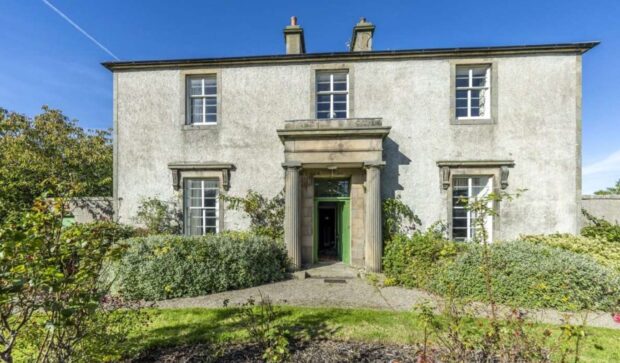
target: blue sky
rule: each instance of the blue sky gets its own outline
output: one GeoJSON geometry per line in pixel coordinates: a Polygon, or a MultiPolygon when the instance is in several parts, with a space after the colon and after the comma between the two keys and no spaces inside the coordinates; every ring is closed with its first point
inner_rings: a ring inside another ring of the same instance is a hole
{"type": "MultiPolygon", "coordinates": [[[[610,186],[620,177],[620,86],[620,1],[531,0],[523,1],[480,0],[474,1],[343,1],[245,1],[153,0],[145,1],[109,0],[47,0],[116,56],[123,60],[276,54],[284,52],[282,30],[291,15],[296,15],[305,31],[307,52],[344,51],[353,25],[363,15],[376,25],[374,47],[379,50],[392,49],[508,45],[571,42],[601,40],[602,44],[583,57],[583,137],[584,193],[610,186]]],[[[111,75],[99,63],[114,58],[76,29],[41,0],[0,0],[0,107],[31,115],[36,114],[44,104],[60,109],[87,128],[107,128],[112,126],[112,92],[111,75]]]]}

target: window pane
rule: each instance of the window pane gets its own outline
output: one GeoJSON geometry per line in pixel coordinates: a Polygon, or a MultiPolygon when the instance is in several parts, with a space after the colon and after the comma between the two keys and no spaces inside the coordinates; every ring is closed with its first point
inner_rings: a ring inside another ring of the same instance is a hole
{"type": "Polygon", "coordinates": [[[317,110],[320,111],[328,111],[330,110],[330,106],[329,103],[321,103],[317,104],[317,110]]]}
{"type": "Polygon", "coordinates": [[[487,71],[488,67],[478,67],[476,68],[472,68],[472,76],[475,77],[486,76],[487,71]]]}
{"type": "Polygon", "coordinates": [[[334,91],[345,91],[347,90],[347,86],[346,82],[335,82],[334,85],[334,91]]]}
{"type": "Polygon", "coordinates": [[[205,229],[206,233],[215,234],[216,232],[216,228],[214,227],[208,227],[205,229]]]}
{"type": "Polygon", "coordinates": [[[334,114],[334,118],[347,118],[347,116],[346,111],[335,111],[334,114]]]}
{"type": "Polygon", "coordinates": [[[457,67],[456,70],[456,75],[459,76],[469,76],[469,67],[457,67]]]}
{"type": "Polygon", "coordinates": [[[215,189],[219,188],[219,181],[214,179],[210,179],[204,181],[205,188],[215,189]]]}
{"type": "Polygon", "coordinates": [[[350,195],[349,180],[317,180],[314,185],[315,189],[315,197],[347,197],[350,195]]]}
{"type": "Polygon", "coordinates": [[[465,99],[467,99],[468,95],[468,91],[466,90],[458,90],[460,91],[456,91],[456,98],[465,99]]]}
{"type": "Polygon", "coordinates": [[[317,112],[317,118],[320,119],[329,119],[330,117],[329,111],[325,111],[327,112],[317,112]]]}
{"type": "Polygon", "coordinates": [[[335,83],[336,82],[346,82],[347,78],[347,73],[345,72],[341,72],[339,73],[334,73],[333,78],[335,83]]]}
{"type": "Polygon", "coordinates": [[[468,87],[469,85],[469,81],[468,77],[457,77],[456,80],[456,87],[468,87]]]}
{"type": "Polygon", "coordinates": [[[468,103],[467,100],[468,99],[456,99],[456,107],[461,108],[466,108],[468,103]]]}
{"type": "Polygon", "coordinates": [[[331,99],[331,96],[329,95],[318,95],[317,98],[317,102],[320,103],[329,103],[331,99]]]}
{"type": "Polygon", "coordinates": [[[216,86],[208,86],[210,87],[205,87],[205,94],[208,95],[215,95],[217,94],[217,90],[216,86]]]}
{"type": "Polygon", "coordinates": [[[317,83],[317,91],[321,92],[330,91],[330,85],[331,84],[327,83],[319,82],[321,83],[317,83]]]}
{"type": "Polygon", "coordinates": [[[190,94],[193,95],[201,95],[202,93],[202,79],[198,79],[194,78],[195,79],[190,79],[190,94]]]}
{"type": "Polygon", "coordinates": [[[463,208],[453,208],[453,218],[466,218],[467,216],[467,210],[463,208]]]}
{"type": "Polygon", "coordinates": [[[466,108],[456,109],[456,117],[467,117],[467,110],[466,108]]]}
{"type": "Polygon", "coordinates": [[[481,77],[483,78],[478,77],[474,77],[472,80],[472,86],[475,87],[485,87],[486,85],[486,77],[481,77]]]}
{"type": "Polygon", "coordinates": [[[317,82],[325,82],[329,83],[331,79],[331,74],[327,72],[321,72],[317,73],[317,82]]]}
{"type": "Polygon", "coordinates": [[[216,114],[216,106],[207,106],[206,109],[206,113],[209,114],[216,114]]]}
{"type": "Polygon", "coordinates": [[[459,227],[463,228],[464,226],[466,229],[467,225],[467,219],[456,218],[454,219],[453,220],[453,224],[454,228],[459,228],[459,227]]]}
{"type": "Polygon", "coordinates": [[[346,103],[335,103],[333,107],[335,113],[336,112],[340,111],[342,112],[346,112],[347,107],[346,103]]]}
{"type": "Polygon", "coordinates": [[[345,94],[335,94],[334,97],[334,102],[346,102],[347,100],[347,95],[345,94]]]}
{"type": "Polygon", "coordinates": [[[476,107],[472,106],[471,111],[471,117],[479,117],[480,115],[480,111],[479,107],[476,107]]]}

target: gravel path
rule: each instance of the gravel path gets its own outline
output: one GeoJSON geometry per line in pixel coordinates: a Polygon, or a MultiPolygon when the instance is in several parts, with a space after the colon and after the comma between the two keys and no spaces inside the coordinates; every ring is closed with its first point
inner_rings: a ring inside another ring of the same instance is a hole
{"type": "MultiPolygon", "coordinates": [[[[195,307],[214,308],[219,308],[225,305],[238,305],[246,302],[250,297],[258,300],[259,296],[269,297],[274,304],[308,307],[362,308],[401,311],[410,311],[415,304],[426,303],[436,307],[441,303],[441,298],[419,289],[411,289],[399,287],[378,287],[356,276],[357,272],[340,264],[327,269],[323,268],[308,270],[300,276],[310,275],[310,278],[293,279],[246,289],[231,291],[196,297],[172,299],[156,302],[155,306],[162,308],[191,308],[195,307]]],[[[588,312],[587,317],[588,326],[620,329],[620,323],[616,323],[612,318],[611,314],[602,312],[588,312]]],[[[541,322],[553,324],[561,324],[565,314],[554,310],[527,310],[528,315],[541,322]]],[[[483,305],[473,306],[479,316],[486,316],[486,309],[483,305]]],[[[583,314],[575,314],[571,321],[578,324],[583,318],[583,314]]],[[[505,314],[510,311],[504,309],[505,314]]]]}

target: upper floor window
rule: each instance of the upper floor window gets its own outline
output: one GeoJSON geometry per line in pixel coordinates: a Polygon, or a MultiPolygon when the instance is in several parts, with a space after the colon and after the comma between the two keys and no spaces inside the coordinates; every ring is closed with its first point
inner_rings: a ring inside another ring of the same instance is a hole
{"type": "Polygon", "coordinates": [[[215,75],[210,75],[206,76],[187,77],[188,89],[188,111],[189,115],[188,120],[188,124],[198,125],[205,124],[217,124],[217,80],[215,75]]]}
{"type": "Polygon", "coordinates": [[[184,209],[186,234],[193,235],[203,235],[209,233],[215,233],[219,232],[219,184],[218,180],[210,179],[186,179],[184,191],[185,198],[184,209]]]}
{"type": "MultiPolygon", "coordinates": [[[[476,236],[477,230],[475,213],[467,208],[468,202],[477,198],[481,198],[489,194],[492,190],[492,177],[486,176],[453,176],[452,195],[452,238],[457,241],[470,241],[479,236],[476,236]]],[[[486,217],[484,224],[489,240],[492,239],[491,233],[492,219],[491,215],[486,217]]]]}
{"type": "Polygon", "coordinates": [[[349,76],[347,71],[327,71],[325,72],[317,72],[316,77],[316,118],[321,119],[348,118],[349,109],[349,76]]]}
{"type": "Polygon", "coordinates": [[[456,76],[455,85],[456,93],[455,97],[456,103],[456,119],[487,119],[491,117],[491,95],[490,91],[491,85],[491,66],[456,66],[456,76]]]}

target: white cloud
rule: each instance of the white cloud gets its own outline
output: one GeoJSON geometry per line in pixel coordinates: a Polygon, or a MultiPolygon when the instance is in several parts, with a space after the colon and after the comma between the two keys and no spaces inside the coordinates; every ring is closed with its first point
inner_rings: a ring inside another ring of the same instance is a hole
{"type": "Polygon", "coordinates": [[[620,150],[617,150],[601,160],[590,164],[583,167],[582,171],[583,179],[583,190],[584,194],[594,193],[594,191],[604,189],[613,186],[620,177],[620,150]]]}

